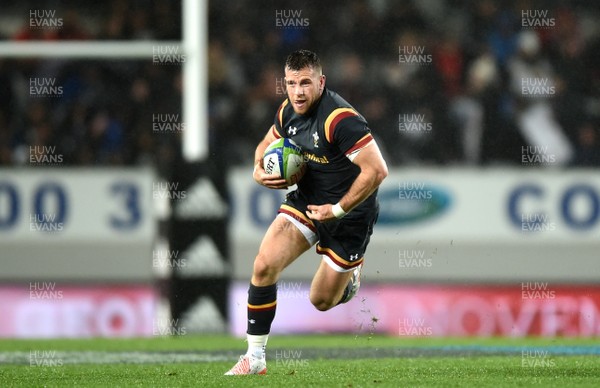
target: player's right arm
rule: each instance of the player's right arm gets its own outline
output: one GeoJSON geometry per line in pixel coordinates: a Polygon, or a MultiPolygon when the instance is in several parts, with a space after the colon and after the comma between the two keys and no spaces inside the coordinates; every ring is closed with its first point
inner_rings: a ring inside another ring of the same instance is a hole
{"type": "Polygon", "coordinates": [[[269,130],[265,136],[259,143],[255,151],[253,177],[256,182],[271,189],[286,189],[288,186],[286,180],[279,175],[267,174],[264,169],[263,162],[263,156],[266,149],[273,141],[277,140],[275,126],[273,125],[269,130]]]}

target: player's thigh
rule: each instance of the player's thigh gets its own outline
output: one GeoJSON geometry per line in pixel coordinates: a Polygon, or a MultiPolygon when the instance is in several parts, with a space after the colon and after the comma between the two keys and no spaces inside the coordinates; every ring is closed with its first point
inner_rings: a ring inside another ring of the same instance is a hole
{"type": "Polygon", "coordinates": [[[303,253],[311,247],[306,238],[299,229],[283,216],[277,216],[271,224],[266,233],[261,243],[255,264],[265,265],[275,269],[282,270],[290,264],[303,253]]]}
{"type": "Polygon", "coordinates": [[[340,300],[347,285],[354,271],[340,272],[333,269],[326,261],[322,259],[319,267],[312,281],[310,292],[310,299],[314,302],[320,300],[332,302],[336,302],[340,300]]]}

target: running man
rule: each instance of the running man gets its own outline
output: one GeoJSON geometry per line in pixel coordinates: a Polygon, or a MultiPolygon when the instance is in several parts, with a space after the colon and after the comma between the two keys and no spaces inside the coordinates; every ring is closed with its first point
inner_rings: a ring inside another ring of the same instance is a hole
{"type": "Polygon", "coordinates": [[[309,300],[319,311],[326,311],[340,304],[348,302],[358,291],[364,255],[378,215],[377,189],[388,173],[387,166],[364,118],[352,106],[336,93],[326,88],[320,60],[316,54],[307,50],[299,50],[289,55],[285,64],[285,81],[287,97],[276,113],[274,123],[256,149],[253,176],[257,183],[271,189],[287,189],[286,181],[279,176],[266,174],[262,164],[264,151],[271,142],[283,137],[291,139],[302,148],[307,165],[306,173],[298,183],[298,188],[287,195],[263,239],[255,260],[248,295],[247,352],[226,375],[266,374],[265,350],[276,307],[278,278],[284,269],[312,246],[316,244],[316,252],[323,257],[311,285],[309,300]]]}

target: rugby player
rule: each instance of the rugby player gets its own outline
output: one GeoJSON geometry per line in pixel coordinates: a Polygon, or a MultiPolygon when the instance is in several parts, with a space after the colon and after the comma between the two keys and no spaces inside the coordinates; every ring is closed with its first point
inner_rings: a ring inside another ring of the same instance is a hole
{"type": "Polygon", "coordinates": [[[277,280],[284,269],[312,246],[316,244],[316,252],[323,257],[310,287],[310,301],[319,311],[325,311],[350,300],[358,291],[365,251],[378,215],[377,189],[388,173],[386,164],[365,119],[348,102],[325,86],[326,79],[317,54],[307,50],[300,50],[289,54],[285,64],[285,81],[287,97],[276,112],[274,123],[256,149],[253,176],[256,182],[271,189],[284,189],[288,186],[282,177],[265,173],[262,163],[264,151],[271,142],[283,137],[291,139],[302,148],[307,165],[307,169],[296,190],[289,193],[282,204],[277,215],[265,234],[255,259],[248,295],[247,352],[226,375],[266,374],[265,350],[271,326],[275,316],[277,293],[277,280]]]}

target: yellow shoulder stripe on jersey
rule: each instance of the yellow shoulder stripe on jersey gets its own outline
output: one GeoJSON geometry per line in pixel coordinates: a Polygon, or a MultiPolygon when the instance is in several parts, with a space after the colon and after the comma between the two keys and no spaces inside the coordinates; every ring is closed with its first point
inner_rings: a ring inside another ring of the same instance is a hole
{"type": "Polygon", "coordinates": [[[280,127],[283,127],[283,111],[286,105],[289,103],[289,99],[285,99],[283,103],[280,106],[278,112],[278,117],[280,125],[280,127]]]}
{"type": "Polygon", "coordinates": [[[358,116],[358,113],[354,109],[350,108],[338,108],[333,110],[330,114],[325,121],[324,128],[326,139],[330,144],[333,140],[333,133],[338,122],[347,117],[352,116],[358,116]]]}
{"type": "Polygon", "coordinates": [[[272,125],[271,128],[271,133],[276,139],[280,139],[282,137],[278,130],[277,129],[275,125],[272,125]]]}
{"type": "Polygon", "coordinates": [[[346,152],[346,156],[348,156],[354,152],[365,147],[365,146],[373,140],[373,136],[370,134],[372,133],[368,133],[360,139],[347,151],[346,152]]]}

